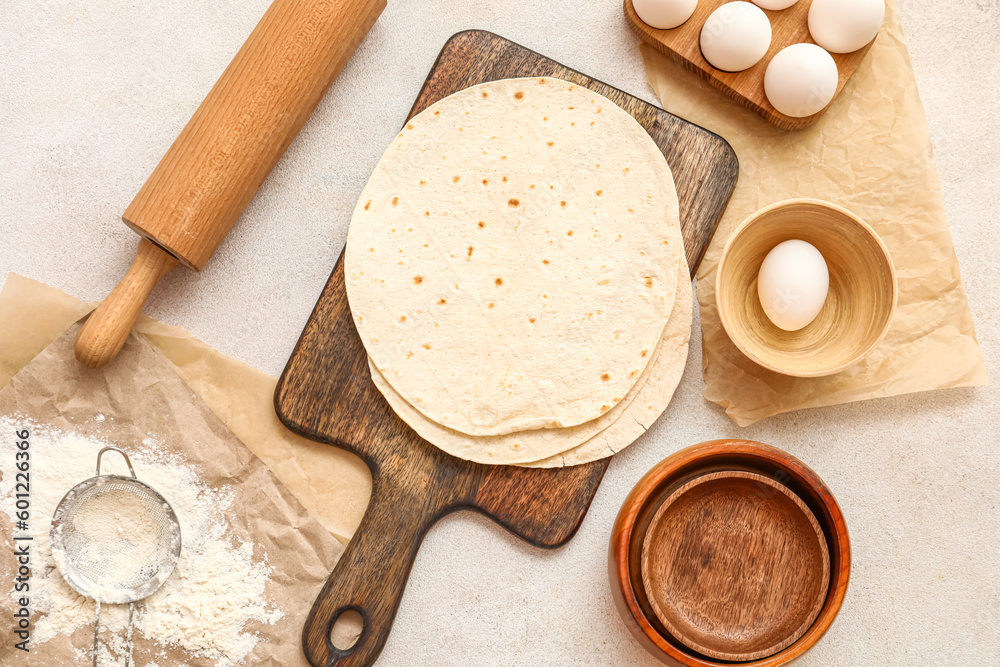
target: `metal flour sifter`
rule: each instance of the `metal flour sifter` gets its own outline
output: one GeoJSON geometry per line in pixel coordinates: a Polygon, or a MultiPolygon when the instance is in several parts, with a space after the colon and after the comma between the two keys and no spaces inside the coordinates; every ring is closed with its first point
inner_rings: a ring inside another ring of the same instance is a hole
{"type": "Polygon", "coordinates": [[[94,636],[93,665],[97,667],[99,627],[101,604],[129,604],[125,666],[131,662],[134,603],[151,595],[168,579],[176,567],[181,549],[180,525],[172,508],[158,492],[139,480],[126,453],[117,447],[104,447],[97,455],[97,475],[74,486],[59,503],[53,516],[50,534],[53,557],[62,576],[75,591],[97,602],[94,636]],[[101,473],[101,458],[108,450],[123,455],[132,477],[101,473]]]}

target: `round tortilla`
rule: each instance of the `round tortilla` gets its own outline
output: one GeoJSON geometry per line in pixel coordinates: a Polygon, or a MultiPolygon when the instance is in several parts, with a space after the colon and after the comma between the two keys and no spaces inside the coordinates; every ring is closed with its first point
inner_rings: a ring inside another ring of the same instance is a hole
{"type": "Polygon", "coordinates": [[[640,437],[658,419],[668,406],[683,374],[686,363],[693,320],[693,289],[686,261],[681,261],[685,280],[678,283],[677,298],[671,317],[662,337],[647,380],[641,391],[615,422],[586,442],[570,450],[543,460],[522,464],[526,467],[550,468],[584,464],[605,458],[619,452],[640,437]]]}
{"type": "Polygon", "coordinates": [[[673,307],[678,259],[684,251],[676,233],[679,219],[677,197],[670,171],[656,144],[631,116],[597,93],[555,78],[502,80],[469,88],[436,103],[410,121],[389,147],[361,195],[351,223],[345,258],[346,287],[354,320],[368,354],[395,392],[431,421],[471,436],[499,435],[527,430],[575,427],[602,416],[626,396],[648,364],[673,307]]]}
{"type": "Polygon", "coordinates": [[[620,419],[629,415],[632,404],[637,400],[646,408],[631,411],[633,417],[640,417],[650,425],[668,404],[686,359],[692,320],[692,289],[686,261],[682,260],[678,265],[677,288],[678,302],[673,309],[661,339],[654,350],[653,359],[625,398],[610,410],[596,419],[581,425],[560,429],[539,429],[495,436],[472,436],[450,429],[428,419],[402,398],[390,385],[369,357],[369,370],[376,386],[396,413],[423,438],[448,453],[459,458],[485,464],[512,464],[551,467],[572,465],[607,457],[631,443],[623,438],[634,433],[634,429],[618,429],[618,436],[610,440],[600,437],[620,419]],[[654,383],[656,395],[647,395],[650,380],[654,383]],[[655,415],[650,415],[654,405],[661,405],[655,415]]]}

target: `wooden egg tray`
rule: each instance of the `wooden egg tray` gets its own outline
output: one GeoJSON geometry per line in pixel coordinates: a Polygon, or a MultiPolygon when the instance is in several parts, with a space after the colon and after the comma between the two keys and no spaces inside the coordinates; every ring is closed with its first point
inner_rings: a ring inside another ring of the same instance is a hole
{"type": "MultiPolygon", "coordinates": [[[[799,43],[815,43],[809,33],[807,22],[808,12],[812,0],[800,0],[790,8],[778,11],[763,10],[772,24],[772,41],[767,54],[755,66],[740,72],[726,72],[713,67],[703,57],[700,46],[700,32],[709,15],[730,0],[699,0],[697,8],[689,20],[677,28],[666,30],[655,29],[642,21],[635,12],[632,0],[624,0],[624,10],[631,28],[641,39],[727,94],[745,107],[754,111],[781,129],[803,129],[812,125],[828,110],[830,105],[812,116],[797,118],[781,114],[767,100],[763,85],[765,70],[772,57],[785,47],[799,43]]],[[[834,101],[857,69],[874,42],[874,40],[857,51],[846,54],[831,53],[839,69],[839,79],[834,101]]]]}

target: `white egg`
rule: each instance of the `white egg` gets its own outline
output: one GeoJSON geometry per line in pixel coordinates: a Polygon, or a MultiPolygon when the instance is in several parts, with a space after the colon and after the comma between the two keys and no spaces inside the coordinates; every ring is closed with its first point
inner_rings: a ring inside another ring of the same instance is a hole
{"type": "Polygon", "coordinates": [[[799,0],[753,0],[753,2],[762,8],[768,10],[783,10],[788,8],[795,4],[799,0]]]}
{"type": "Polygon", "coordinates": [[[849,53],[860,49],[874,39],[879,31],[885,16],[885,0],[813,0],[808,16],[808,25],[811,36],[819,45],[833,53],[849,53]]]}
{"type": "Polygon", "coordinates": [[[827,265],[821,253],[810,243],[800,240],[787,240],[775,246],[764,259],[758,275],[758,297],[768,318],[778,327],[787,331],[796,331],[803,328],[813,321],[821,311],[826,300],[829,288],[829,274],[827,265]]]}
{"type": "Polygon", "coordinates": [[[685,23],[693,14],[699,0],[633,0],[633,8],[641,20],[652,27],[658,29],[673,29],[685,23]]]}
{"type": "Polygon", "coordinates": [[[772,34],[770,21],[760,8],[750,2],[738,1],[722,5],[709,16],[701,31],[700,42],[703,56],[713,66],[721,70],[733,72],[745,70],[759,62],[766,54],[770,45],[772,34]]]}
{"type": "Polygon", "coordinates": [[[810,116],[824,109],[832,100],[836,94],[839,78],[838,68],[832,56],[824,49],[814,44],[802,43],[789,46],[777,53],[768,64],[764,78],[764,89],[768,100],[780,113],[797,118],[810,116]]]}

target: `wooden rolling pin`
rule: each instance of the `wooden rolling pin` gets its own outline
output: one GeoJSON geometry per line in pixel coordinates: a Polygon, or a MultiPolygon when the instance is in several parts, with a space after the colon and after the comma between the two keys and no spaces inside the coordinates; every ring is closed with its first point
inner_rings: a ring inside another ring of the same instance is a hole
{"type": "Polygon", "coordinates": [[[386,6],[386,0],[275,0],[124,213],[123,221],[141,236],[136,258],[122,280],[85,323],[76,340],[75,353],[80,362],[95,369],[109,362],[119,352],[154,285],[179,262],[195,271],[203,268],[386,6]]]}

